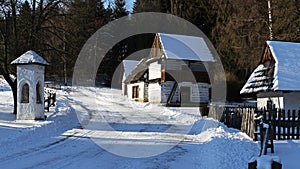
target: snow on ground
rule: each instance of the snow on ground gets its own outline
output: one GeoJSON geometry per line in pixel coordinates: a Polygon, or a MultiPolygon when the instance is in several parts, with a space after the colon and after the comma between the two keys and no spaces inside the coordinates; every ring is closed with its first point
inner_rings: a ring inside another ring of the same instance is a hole
{"type": "Polygon", "coordinates": [[[283,165],[283,169],[295,169],[299,168],[300,163],[299,159],[300,155],[300,140],[278,140],[274,142],[274,147],[275,153],[272,155],[276,156],[280,156],[279,157],[281,160],[283,165]]]}
{"type": "MultiPolygon", "coordinates": [[[[51,108],[46,121],[14,121],[15,117],[11,114],[12,110],[12,97],[9,91],[0,91],[0,131],[1,135],[0,142],[0,168],[109,168],[170,168],[179,169],[186,168],[209,169],[222,168],[226,169],[239,168],[247,168],[247,163],[252,157],[257,155],[259,151],[257,143],[253,142],[247,135],[236,130],[228,128],[222,124],[212,119],[201,117],[190,108],[168,108],[147,103],[139,103],[131,101],[120,95],[121,91],[102,88],[76,88],[69,94],[58,90],[56,107],[51,108]]],[[[279,143],[275,143],[275,152],[281,157],[285,166],[291,167],[284,162],[293,162],[292,158],[285,158],[291,149],[299,157],[300,151],[293,148],[299,148],[300,143],[295,141],[279,143]],[[290,149],[283,148],[291,145],[290,149]]]]}
{"type": "Polygon", "coordinates": [[[10,91],[12,89],[10,87],[4,79],[4,78],[1,74],[0,77],[0,92],[6,91],[10,91]]]}

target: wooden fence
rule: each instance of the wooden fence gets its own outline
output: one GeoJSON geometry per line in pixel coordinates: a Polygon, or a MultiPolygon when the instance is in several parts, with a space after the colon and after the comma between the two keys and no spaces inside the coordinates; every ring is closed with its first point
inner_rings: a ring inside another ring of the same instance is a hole
{"type": "Polygon", "coordinates": [[[44,101],[44,109],[48,110],[47,111],[48,113],[51,106],[55,106],[56,98],[56,93],[52,93],[48,92],[49,93],[45,94],[44,101]]]}
{"type": "Polygon", "coordinates": [[[227,126],[239,129],[244,132],[248,135],[255,140],[258,140],[260,131],[259,130],[259,126],[260,122],[268,123],[274,126],[273,138],[277,140],[294,139],[300,139],[300,110],[296,111],[297,110],[287,110],[289,111],[275,109],[271,110],[257,110],[256,108],[250,107],[245,108],[239,107],[210,107],[209,114],[208,116],[220,121],[227,125],[227,126]]]}
{"type": "Polygon", "coordinates": [[[262,114],[263,120],[264,121],[266,121],[270,123],[274,126],[274,134],[273,138],[279,140],[284,139],[282,140],[289,139],[299,139],[300,135],[300,110],[298,112],[295,110],[287,110],[289,111],[282,110],[278,110],[274,109],[276,110],[265,111],[267,110],[262,111],[263,115],[262,114]]]}

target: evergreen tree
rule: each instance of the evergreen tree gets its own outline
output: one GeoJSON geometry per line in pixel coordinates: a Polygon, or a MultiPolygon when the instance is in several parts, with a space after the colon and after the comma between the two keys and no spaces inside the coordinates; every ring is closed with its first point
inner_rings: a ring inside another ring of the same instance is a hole
{"type": "Polygon", "coordinates": [[[126,9],[125,4],[126,6],[125,0],[115,0],[114,8],[113,11],[114,15],[114,19],[117,19],[122,17],[128,15],[128,11],[126,9]]]}
{"type": "Polygon", "coordinates": [[[273,0],[272,3],[273,32],[275,40],[296,41],[300,41],[300,0],[273,0]]]}
{"type": "Polygon", "coordinates": [[[28,1],[25,1],[21,6],[18,19],[19,25],[20,37],[19,41],[20,47],[21,48],[24,50],[30,50],[29,48],[30,42],[29,44],[30,35],[30,31],[32,26],[31,23],[32,23],[31,18],[31,9],[29,4],[28,1]]]}
{"type": "MultiPolygon", "coordinates": [[[[35,50],[51,62],[55,64],[47,70],[48,74],[58,74],[61,69],[57,69],[63,57],[64,62],[68,61],[71,65],[68,66],[70,71],[82,47],[88,38],[103,25],[115,19],[128,15],[128,12],[125,7],[125,0],[115,0],[113,5],[109,6],[105,9],[102,0],[68,0],[63,2],[68,4],[66,5],[59,0],[36,0],[28,1],[13,0],[9,1],[1,1],[0,27],[1,31],[0,45],[0,58],[1,62],[0,73],[5,74],[6,79],[9,81],[9,75],[13,69],[8,63],[24,52],[31,49],[35,50]]],[[[251,0],[237,1],[233,0],[136,0],[134,4],[133,13],[142,12],[158,12],[169,13],[183,18],[191,22],[197,26],[208,36],[215,46],[220,56],[226,71],[228,82],[237,82],[242,85],[259,62],[265,41],[269,39],[268,20],[268,12],[267,1],[251,0]]],[[[300,5],[299,0],[272,0],[273,32],[275,40],[296,41],[300,41],[300,5]]],[[[153,34],[145,34],[128,38],[117,44],[107,55],[108,68],[102,71],[112,72],[118,63],[130,54],[134,52],[142,49],[151,47],[154,36],[153,34]]],[[[237,91],[227,93],[238,93],[239,88],[236,84],[232,84],[237,91]]],[[[10,84],[14,85],[11,80],[10,84]]]]}
{"type": "Polygon", "coordinates": [[[107,23],[107,12],[101,0],[89,0],[85,1],[79,0],[75,0],[71,2],[70,2],[69,6],[68,17],[66,23],[67,27],[67,31],[70,33],[67,37],[68,45],[68,49],[71,54],[75,57],[78,55],[81,49],[90,36],[93,34],[100,28],[105,24],[107,23]]]}
{"type": "Polygon", "coordinates": [[[162,6],[163,8],[162,4],[164,0],[137,0],[134,2],[133,13],[146,12],[163,12],[162,6]]]}
{"type": "Polygon", "coordinates": [[[111,4],[109,1],[108,8],[107,6],[105,17],[106,15],[106,23],[107,23],[113,20],[114,19],[114,15],[113,10],[111,6],[111,4]]]}

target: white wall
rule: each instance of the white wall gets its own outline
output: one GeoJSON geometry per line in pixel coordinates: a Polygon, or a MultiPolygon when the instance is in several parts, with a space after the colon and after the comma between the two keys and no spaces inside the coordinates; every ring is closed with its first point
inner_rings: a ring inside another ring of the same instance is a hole
{"type": "Polygon", "coordinates": [[[257,108],[260,109],[267,108],[267,103],[269,100],[269,99],[271,100],[274,105],[275,103],[275,108],[281,109],[285,107],[284,106],[283,97],[282,96],[280,97],[275,97],[261,98],[257,98],[257,108]]]}
{"type": "Polygon", "coordinates": [[[127,84],[124,82],[126,78],[125,72],[123,73],[122,82],[122,93],[124,96],[127,95],[127,84]]]}
{"type": "Polygon", "coordinates": [[[162,100],[161,93],[161,87],[159,83],[150,83],[148,86],[148,98],[149,102],[154,103],[161,103],[161,98],[162,100]]]}
{"type": "Polygon", "coordinates": [[[127,85],[126,89],[127,87],[127,97],[130,99],[132,99],[132,84],[127,84],[126,87],[127,85]]]}
{"type": "Polygon", "coordinates": [[[279,91],[277,92],[262,92],[257,94],[257,108],[261,109],[266,108],[267,108],[267,103],[270,99],[274,105],[275,103],[275,108],[282,109],[284,108],[284,100],[283,93],[279,91]]]}
{"type": "Polygon", "coordinates": [[[132,91],[133,86],[138,86],[139,88],[139,97],[138,99],[142,101],[144,101],[145,97],[144,99],[145,94],[144,96],[145,87],[145,83],[143,82],[137,82],[139,83],[128,84],[127,87],[127,95],[129,99],[133,99],[132,97],[132,93],[133,89],[132,91]]]}
{"type": "Polygon", "coordinates": [[[300,110],[300,92],[291,92],[287,93],[279,92],[265,92],[263,93],[259,93],[257,96],[257,107],[260,108],[267,108],[267,102],[270,98],[272,101],[274,105],[275,103],[275,108],[279,109],[292,110],[300,110]]]}
{"type": "Polygon", "coordinates": [[[161,64],[157,63],[159,62],[157,60],[156,62],[150,63],[149,68],[149,80],[152,80],[161,78],[161,64]]]}
{"type": "Polygon", "coordinates": [[[123,81],[122,84],[122,95],[126,96],[127,94],[127,83],[126,85],[123,81]]]}
{"type": "Polygon", "coordinates": [[[30,65],[17,65],[17,115],[17,119],[20,120],[26,120],[43,119],[44,117],[44,73],[45,67],[41,65],[32,64],[30,65]],[[26,83],[29,85],[29,103],[21,103],[22,86],[26,83]],[[39,81],[40,83],[40,91],[41,101],[43,101],[39,104],[36,103],[36,85],[39,81]]]}

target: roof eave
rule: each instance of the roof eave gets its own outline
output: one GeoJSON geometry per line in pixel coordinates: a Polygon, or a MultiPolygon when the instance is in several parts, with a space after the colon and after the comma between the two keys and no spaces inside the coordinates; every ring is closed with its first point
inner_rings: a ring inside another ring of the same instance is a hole
{"type": "Polygon", "coordinates": [[[48,63],[47,64],[39,63],[29,62],[31,63],[11,63],[11,65],[30,65],[31,64],[36,65],[49,66],[51,65],[48,63]]]}

